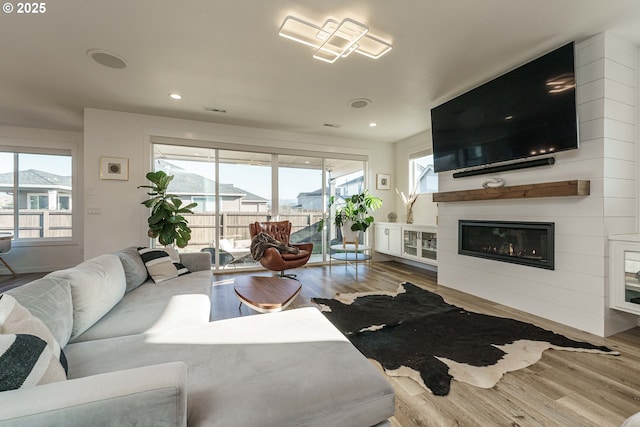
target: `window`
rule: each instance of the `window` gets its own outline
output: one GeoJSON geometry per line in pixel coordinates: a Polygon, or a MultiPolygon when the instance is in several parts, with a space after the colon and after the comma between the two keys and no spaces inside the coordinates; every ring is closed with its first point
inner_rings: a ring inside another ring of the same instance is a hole
{"type": "Polygon", "coordinates": [[[68,238],[72,237],[72,158],[70,150],[50,150],[56,154],[0,150],[0,232],[8,232],[13,234],[15,239],[35,239],[68,238]]]}
{"type": "Polygon", "coordinates": [[[432,193],[438,191],[438,175],[434,171],[434,167],[433,154],[418,153],[415,155],[410,157],[409,163],[411,190],[415,189],[416,193],[432,193]]]}
{"type": "Polygon", "coordinates": [[[49,198],[47,194],[28,194],[28,198],[29,200],[28,205],[28,209],[36,210],[41,209],[49,209],[49,198]]]}

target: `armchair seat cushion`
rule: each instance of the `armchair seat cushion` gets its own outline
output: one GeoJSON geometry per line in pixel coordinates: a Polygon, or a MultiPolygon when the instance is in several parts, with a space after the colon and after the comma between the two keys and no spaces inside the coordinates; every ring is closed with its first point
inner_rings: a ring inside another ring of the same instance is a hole
{"type": "Polygon", "coordinates": [[[282,258],[286,261],[291,261],[308,258],[310,254],[309,253],[309,252],[304,250],[300,250],[297,254],[291,253],[281,253],[282,258]]]}

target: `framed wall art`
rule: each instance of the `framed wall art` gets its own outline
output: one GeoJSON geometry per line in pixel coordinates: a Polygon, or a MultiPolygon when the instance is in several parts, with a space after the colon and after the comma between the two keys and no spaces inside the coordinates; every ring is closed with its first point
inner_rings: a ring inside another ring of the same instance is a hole
{"type": "Polygon", "coordinates": [[[128,180],[129,173],[129,169],[128,164],[129,160],[126,158],[108,157],[102,156],[100,159],[100,179],[107,180],[128,180]]]}
{"type": "Polygon", "coordinates": [[[388,190],[391,188],[390,185],[390,176],[391,175],[387,174],[378,173],[376,176],[376,188],[379,190],[388,190]]]}

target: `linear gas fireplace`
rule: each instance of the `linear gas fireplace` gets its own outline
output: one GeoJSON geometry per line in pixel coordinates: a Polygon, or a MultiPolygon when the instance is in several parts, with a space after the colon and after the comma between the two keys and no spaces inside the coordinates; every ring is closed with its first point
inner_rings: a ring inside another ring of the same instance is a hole
{"type": "Polygon", "coordinates": [[[458,253],[460,254],[548,269],[554,269],[554,223],[529,222],[491,221],[459,220],[458,241],[458,253]]]}

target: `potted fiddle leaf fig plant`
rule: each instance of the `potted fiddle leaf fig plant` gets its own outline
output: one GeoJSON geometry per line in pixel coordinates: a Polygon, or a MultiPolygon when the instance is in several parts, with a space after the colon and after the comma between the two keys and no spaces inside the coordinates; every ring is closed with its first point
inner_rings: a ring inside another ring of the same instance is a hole
{"type": "Polygon", "coordinates": [[[153,184],[140,186],[137,188],[147,188],[151,190],[147,193],[150,198],[141,203],[151,210],[151,214],[148,219],[148,236],[152,238],[158,238],[159,243],[165,246],[174,244],[180,248],[187,246],[188,242],[191,238],[191,230],[188,226],[188,220],[182,215],[187,214],[193,214],[192,209],[197,206],[197,203],[191,203],[183,206],[183,202],[179,199],[177,195],[167,193],[169,185],[175,176],[167,175],[164,171],[148,172],[145,177],[153,184]]]}
{"type": "MultiPolygon", "coordinates": [[[[333,224],[341,229],[343,240],[351,242],[356,241],[359,231],[365,232],[374,221],[374,217],[370,214],[382,206],[382,199],[371,195],[366,189],[364,192],[352,195],[346,198],[344,205],[337,207],[333,219],[333,224]]],[[[335,196],[331,196],[329,200],[329,208],[335,204],[335,196]]],[[[321,230],[324,224],[324,220],[321,220],[318,229],[321,230]]]]}

